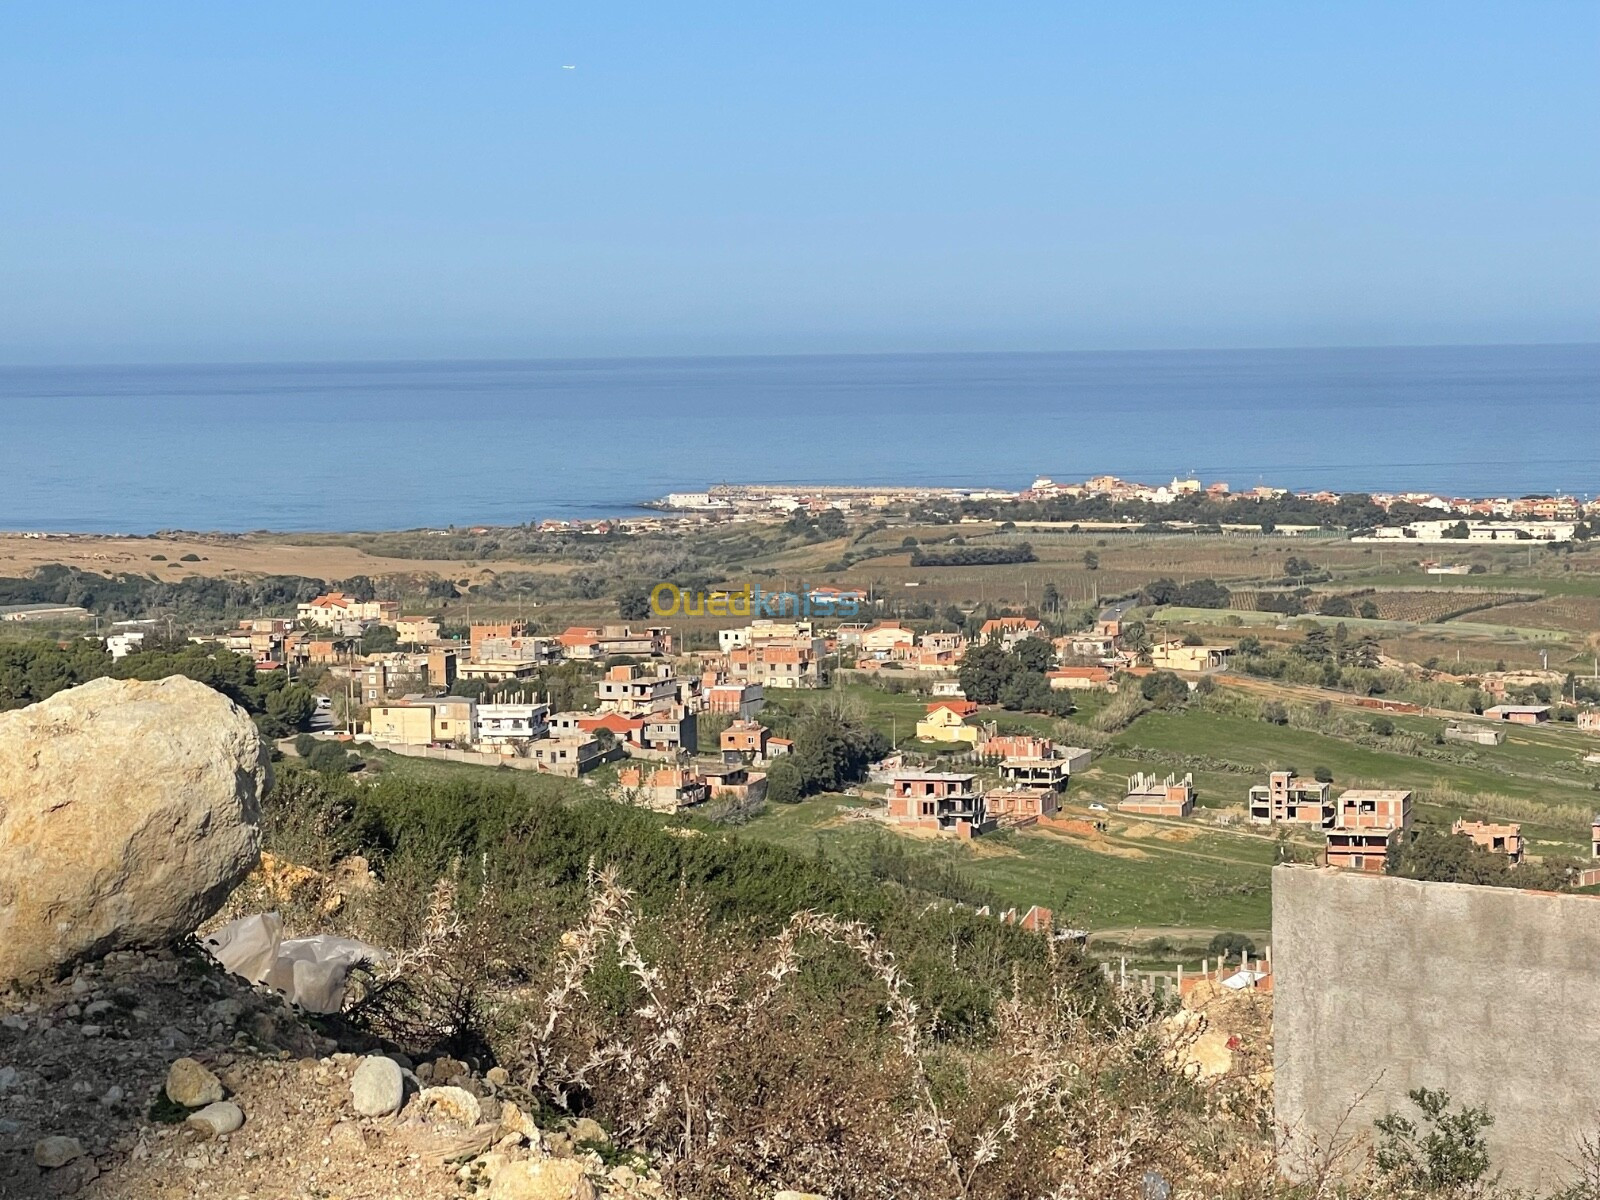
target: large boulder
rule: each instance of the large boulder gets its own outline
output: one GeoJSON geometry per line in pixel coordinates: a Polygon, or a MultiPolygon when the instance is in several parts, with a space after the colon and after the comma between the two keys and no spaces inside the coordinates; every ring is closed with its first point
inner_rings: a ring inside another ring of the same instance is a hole
{"type": "Polygon", "coordinates": [[[259,808],[268,773],[264,743],[247,714],[215,690],[181,676],[152,682],[99,679],[24,709],[0,714],[0,982],[54,975],[76,962],[119,949],[161,945],[188,934],[213,913],[259,859],[259,808]]]}

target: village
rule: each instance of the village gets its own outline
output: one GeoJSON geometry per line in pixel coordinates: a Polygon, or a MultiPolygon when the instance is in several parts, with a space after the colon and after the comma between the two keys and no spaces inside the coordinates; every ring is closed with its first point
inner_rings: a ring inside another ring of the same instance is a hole
{"type": "MultiPolygon", "coordinates": [[[[1415,826],[1414,792],[1409,787],[1336,786],[1329,777],[1272,769],[1201,810],[1195,771],[1173,770],[1165,757],[1120,759],[1120,786],[1106,796],[1102,752],[1061,740],[1065,722],[1051,733],[1018,728],[1008,712],[967,698],[961,684],[963,663],[974,646],[1033,657],[1062,709],[1110,701],[1158,676],[1178,679],[1191,693],[1228,676],[1237,645],[1189,636],[1129,638],[1119,605],[1086,630],[1053,636],[1041,619],[1019,615],[990,618],[971,633],[914,627],[894,619],[821,622],[803,618],[761,618],[716,629],[715,646],[687,650],[669,625],[621,623],[576,626],[542,635],[525,619],[474,620],[462,636],[446,637],[436,617],[403,615],[399,603],[329,592],[301,605],[295,617],[248,619],[221,635],[191,635],[250,657],[259,671],[321,671],[320,735],[371,751],[586,780],[604,767],[604,787],[617,799],[664,814],[760,809],[772,766],[796,747],[762,720],[763,709],[849,686],[870,695],[889,683],[922,698],[904,726],[891,722],[888,750],[850,791],[848,815],[905,837],[966,842],[1022,831],[1096,837],[1112,817],[1172,828],[1214,818],[1218,801],[1239,807],[1246,824],[1335,868],[1381,874],[1415,826]],[[593,700],[560,710],[537,687],[543,672],[565,666],[589,682],[593,700]],[[359,654],[360,641],[374,630],[392,630],[394,648],[359,654]],[[1098,781],[1087,799],[1073,784],[1088,772],[1098,781]]],[[[1509,729],[1548,725],[1552,705],[1502,702],[1448,721],[1439,740],[1463,746],[1497,747],[1509,729]]],[[[1449,830],[1517,868],[1527,847],[1520,822],[1460,818],[1449,830]]],[[[1529,678],[1510,671],[1485,685],[1502,700],[1519,695],[1529,678]]],[[[816,604],[863,598],[845,589],[819,586],[806,594],[816,604]]],[[[145,633],[124,631],[107,639],[113,656],[135,650],[145,633]]],[[[1353,701],[1371,711],[1404,714],[1419,708],[1397,700],[1353,701]]],[[[1575,728],[1600,735],[1600,709],[1578,712],[1575,728]]],[[[1600,820],[1596,817],[1586,850],[1600,868],[1600,820]]],[[[1033,901],[1028,921],[1048,926],[1050,909],[1033,901]]],[[[1600,884],[1600,869],[1589,869],[1575,886],[1600,884]]]]}

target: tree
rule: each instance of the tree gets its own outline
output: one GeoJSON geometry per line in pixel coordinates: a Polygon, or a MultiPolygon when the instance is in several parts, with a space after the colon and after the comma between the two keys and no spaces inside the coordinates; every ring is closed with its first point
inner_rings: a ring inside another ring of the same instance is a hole
{"type": "Polygon", "coordinates": [[[257,722],[266,736],[280,737],[294,731],[308,729],[315,710],[315,698],[310,689],[298,684],[281,687],[266,693],[264,710],[257,722]]]}
{"type": "Polygon", "coordinates": [[[1321,615],[1331,617],[1350,617],[1356,615],[1354,607],[1349,597],[1336,595],[1325,598],[1322,602],[1319,610],[1321,615]]]}
{"type": "Polygon", "coordinates": [[[1327,783],[1332,783],[1335,778],[1331,769],[1325,766],[1318,766],[1314,768],[1313,775],[1314,779],[1318,782],[1327,783]]]}
{"type": "Polygon", "coordinates": [[[1288,711],[1281,702],[1271,701],[1263,705],[1261,711],[1262,720],[1275,725],[1283,726],[1288,724],[1288,711]]]}
{"type": "Polygon", "coordinates": [[[816,517],[816,528],[827,538],[837,538],[845,536],[848,531],[847,524],[843,515],[837,509],[827,508],[816,517]]]}
{"type": "Polygon", "coordinates": [[[1011,666],[1007,655],[997,642],[990,642],[968,648],[958,673],[958,678],[963,694],[977,704],[992,704],[998,702],[1001,690],[1009,679],[1011,666]]]}
{"type": "Polygon", "coordinates": [[[363,631],[358,644],[359,653],[366,655],[395,651],[399,644],[397,631],[391,626],[375,624],[369,626],[363,631]]]}
{"type": "Polygon", "coordinates": [[[1083,557],[1083,564],[1086,570],[1093,571],[1098,570],[1100,565],[1099,555],[1093,550],[1085,550],[1083,557]]]}
{"type": "Polygon", "coordinates": [[[641,587],[634,586],[626,589],[619,594],[617,602],[619,619],[631,621],[648,619],[651,611],[649,594],[641,587]]]}
{"type": "Polygon", "coordinates": [[[774,803],[787,804],[798,803],[802,798],[802,774],[798,764],[791,760],[791,756],[785,755],[775,759],[768,768],[766,799],[774,803]]]}
{"type": "Polygon", "coordinates": [[[1054,663],[1054,649],[1050,642],[1040,637],[1033,636],[1023,639],[1016,643],[1011,653],[1015,666],[1022,670],[1042,674],[1051,669],[1054,663]]]}
{"type": "Polygon", "coordinates": [[[1360,617],[1364,619],[1378,619],[1380,611],[1375,601],[1368,599],[1363,601],[1359,606],[1358,612],[1360,617]]]}
{"type": "Polygon", "coordinates": [[[1213,954],[1236,958],[1245,953],[1254,954],[1257,946],[1248,936],[1237,932],[1219,932],[1213,936],[1208,944],[1208,951],[1213,954]]]}
{"type": "Polygon", "coordinates": [[[1373,733],[1383,737],[1391,737],[1396,730],[1393,721],[1386,717],[1376,717],[1369,723],[1369,727],[1373,733]]]}
{"type": "Polygon", "coordinates": [[[1054,613],[1060,609],[1060,594],[1054,583],[1047,582],[1042,592],[1040,606],[1043,611],[1054,613]]]}
{"type": "Polygon", "coordinates": [[[1243,656],[1261,655],[1264,651],[1263,643],[1255,635],[1246,635],[1240,639],[1236,647],[1237,653],[1243,656]]]}
{"type": "Polygon", "coordinates": [[[1493,886],[1505,884],[1510,869],[1506,856],[1478,846],[1468,836],[1449,834],[1438,828],[1424,826],[1416,831],[1409,841],[1402,842],[1388,858],[1386,870],[1392,875],[1427,881],[1465,883],[1493,886]]]}
{"type": "Polygon", "coordinates": [[[1158,707],[1171,708],[1180,707],[1187,703],[1189,694],[1187,684],[1173,672],[1159,671],[1143,677],[1140,684],[1140,691],[1143,698],[1158,707]]]}
{"type": "Polygon", "coordinates": [[[1333,653],[1329,631],[1319,626],[1307,631],[1302,641],[1293,647],[1291,652],[1309,662],[1320,663],[1332,661],[1333,653]]]}

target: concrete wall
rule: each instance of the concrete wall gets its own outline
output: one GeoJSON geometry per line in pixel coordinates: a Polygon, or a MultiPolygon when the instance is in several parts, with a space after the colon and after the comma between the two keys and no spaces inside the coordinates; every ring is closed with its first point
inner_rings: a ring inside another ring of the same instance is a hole
{"type": "Polygon", "coordinates": [[[1600,1133],[1600,898],[1415,881],[1303,867],[1278,867],[1273,872],[1275,1099],[1278,1121],[1285,1134],[1284,1160],[1292,1172],[1312,1141],[1322,1145],[1352,1133],[1371,1133],[1373,1120],[1391,1110],[1417,1116],[1405,1093],[1416,1087],[1444,1088],[1455,1102],[1485,1107],[1496,1119],[1488,1135],[1495,1162],[1508,1185],[1546,1189],[1571,1180],[1579,1139],[1600,1133]]]}

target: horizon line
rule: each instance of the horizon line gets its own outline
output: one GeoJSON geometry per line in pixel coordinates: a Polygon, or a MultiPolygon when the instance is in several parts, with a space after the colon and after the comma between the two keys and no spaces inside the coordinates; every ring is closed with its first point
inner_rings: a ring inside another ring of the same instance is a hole
{"type": "Polygon", "coordinates": [[[51,370],[96,370],[213,367],[344,367],[521,364],[724,361],[838,359],[1033,357],[1066,356],[1271,353],[1276,354],[1337,351],[1403,351],[1457,349],[1600,348],[1600,339],[1589,341],[1531,341],[1314,344],[1288,346],[1199,346],[1002,350],[937,350],[825,351],[749,353],[493,356],[486,357],[217,359],[167,359],[66,362],[0,362],[0,371],[51,370]]]}

